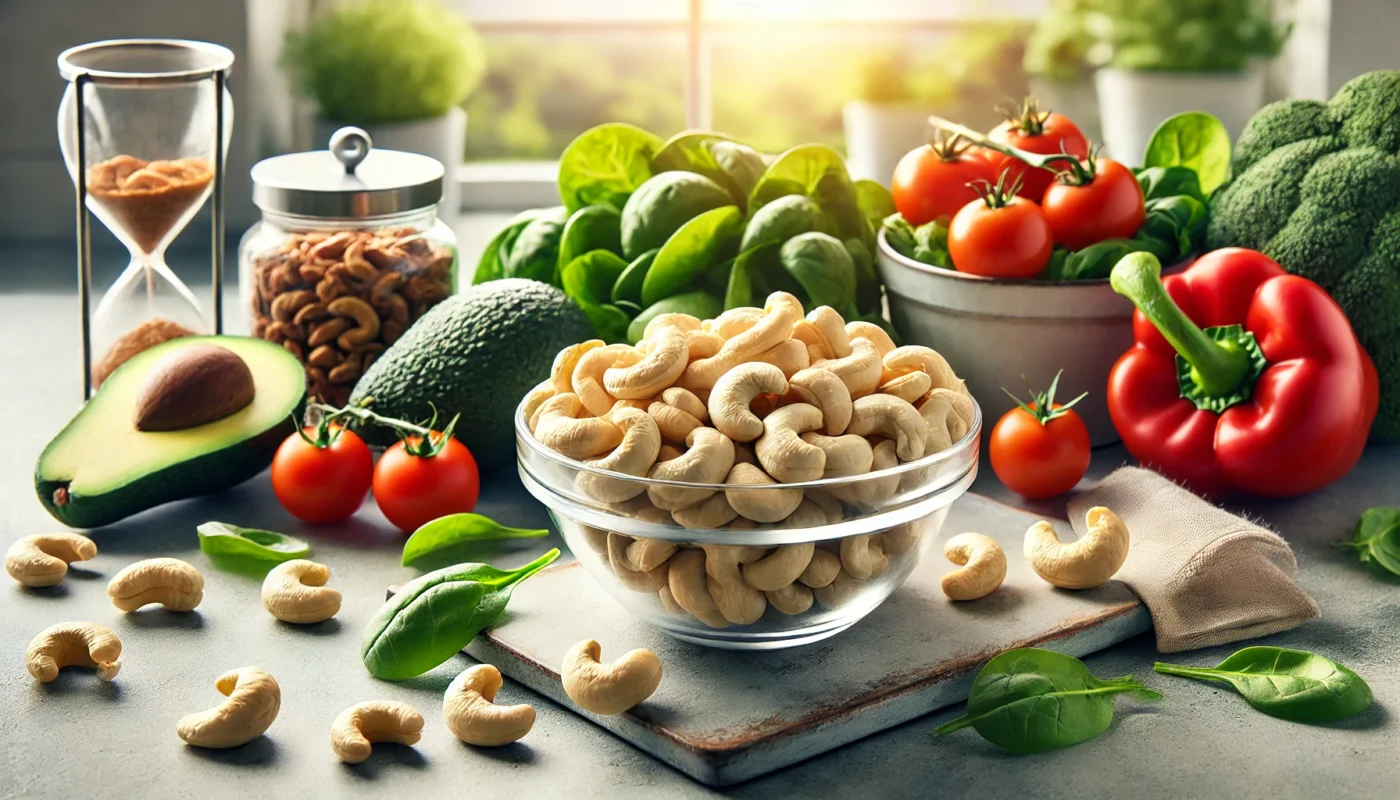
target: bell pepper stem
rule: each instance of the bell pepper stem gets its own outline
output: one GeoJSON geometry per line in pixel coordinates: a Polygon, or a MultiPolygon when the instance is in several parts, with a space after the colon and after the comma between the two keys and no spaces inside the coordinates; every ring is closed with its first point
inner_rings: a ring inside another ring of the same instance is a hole
{"type": "Polygon", "coordinates": [[[1216,341],[1186,316],[1168,294],[1161,279],[1161,264],[1153,254],[1140,252],[1127,255],[1116,264],[1111,272],[1110,283],[1115,292],[1128,298],[1155,327],[1190,366],[1192,379],[1204,394],[1218,396],[1235,394],[1251,373],[1252,363],[1250,354],[1235,340],[1216,341]]]}

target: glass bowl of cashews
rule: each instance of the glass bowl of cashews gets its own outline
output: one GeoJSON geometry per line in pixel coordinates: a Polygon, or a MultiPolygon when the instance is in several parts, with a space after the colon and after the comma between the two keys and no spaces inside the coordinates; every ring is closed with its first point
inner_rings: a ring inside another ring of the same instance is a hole
{"type": "Polygon", "coordinates": [[[805,315],[796,297],[780,291],[768,297],[764,308],[734,308],[709,321],[682,314],[658,314],[636,346],[589,341],[568,347],[556,357],[551,377],[526,395],[515,414],[519,468],[524,485],[550,512],[573,553],[603,588],[629,611],[673,637],[709,646],[738,649],[773,649],[811,643],[839,633],[866,616],[904,582],[940,534],[949,507],[977,477],[981,411],[943,358],[929,347],[897,346],[883,329],[822,306],[805,315]]]}

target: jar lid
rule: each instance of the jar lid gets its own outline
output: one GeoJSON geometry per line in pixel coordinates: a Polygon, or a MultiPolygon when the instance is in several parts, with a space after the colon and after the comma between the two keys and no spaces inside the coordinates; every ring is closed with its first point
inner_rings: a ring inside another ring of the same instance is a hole
{"type": "Polygon", "coordinates": [[[314,217],[364,218],[382,216],[427,208],[439,202],[443,195],[444,166],[436,159],[423,155],[393,150],[373,149],[370,135],[359,127],[340,128],[331,138],[328,150],[303,152],[277,156],[259,161],[251,170],[254,203],[263,210],[314,217]]]}

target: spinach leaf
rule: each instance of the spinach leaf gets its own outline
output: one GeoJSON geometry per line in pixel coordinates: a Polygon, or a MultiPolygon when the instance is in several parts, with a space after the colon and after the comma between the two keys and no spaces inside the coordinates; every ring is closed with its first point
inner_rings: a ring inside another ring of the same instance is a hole
{"type": "Polygon", "coordinates": [[[708,178],[692,172],[674,171],[662,173],[649,180],[630,197],[622,210],[621,227],[622,253],[630,260],[649,250],[659,248],[687,222],[707,211],[723,207],[733,207],[733,197],[720,186],[708,178]]]}
{"type": "Polygon", "coordinates": [[[729,276],[724,299],[724,309],[753,306],[755,302],[754,280],[751,271],[751,263],[758,255],[763,248],[776,251],[779,246],[775,244],[768,244],[756,249],[742,252],[735,260],[729,276]]]}
{"type": "Polygon", "coordinates": [[[648,307],[665,298],[694,287],[693,282],[711,267],[723,261],[735,253],[743,230],[743,215],[736,206],[730,205],[704,212],[685,223],[662,246],[643,281],[641,305],[648,307]]]}
{"type": "Polygon", "coordinates": [[[627,330],[627,341],[634,345],[642,339],[647,324],[656,316],[666,313],[680,313],[689,314],[703,320],[715,317],[722,311],[721,302],[713,296],[705,292],[697,291],[667,297],[646,308],[632,321],[627,330]]]}
{"type": "Polygon", "coordinates": [[[669,139],[653,159],[653,167],[658,172],[678,170],[699,174],[721,186],[731,195],[731,201],[742,209],[746,207],[748,194],[764,168],[761,156],[751,148],[732,141],[719,134],[701,131],[685,131],[669,139]]]}
{"type": "Polygon", "coordinates": [[[881,284],[874,258],[864,242],[858,239],[850,239],[842,242],[851,258],[856,278],[856,310],[862,314],[878,314],[882,311],[881,292],[881,284]]]}
{"type": "Polygon", "coordinates": [[[1047,649],[1025,648],[1004,652],[987,663],[975,678],[965,714],[937,728],[937,736],[973,726],[984,738],[1016,754],[1030,754],[1068,747],[1096,737],[1108,729],[1113,717],[1113,694],[1128,693],[1145,700],[1156,700],[1162,697],[1130,676],[1105,681],[1092,675],[1080,660],[1047,649]]]}
{"type": "Polygon", "coordinates": [[[853,184],[858,206],[872,230],[879,229],[883,220],[896,212],[891,192],[878,182],[868,179],[858,179],[853,184]]]}
{"type": "Polygon", "coordinates": [[[1400,578],[1400,509],[1388,507],[1374,507],[1364,512],[1359,519],[1352,542],[1339,542],[1339,546],[1356,550],[1361,563],[1375,566],[1395,576],[1400,578]]]}
{"type": "Polygon", "coordinates": [[[582,208],[569,217],[562,232],[559,248],[558,266],[561,270],[577,257],[594,250],[602,250],[617,254],[622,252],[620,227],[621,215],[618,210],[610,206],[595,205],[582,208]]]}
{"type": "Polygon", "coordinates": [[[946,225],[937,221],[931,221],[914,229],[914,238],[915,242],[914,257],[921,262],[949,269],[955,269],[948,248],[948,229],[946,225]]]}
{"type": "Polygon", "coordinates": [[[196,527],[201,550],[211,556],[232,556],[277,563],[306,557],[310,552],[310,546],[304,541],[278,532],[241,527],[211,520],[196,527]]]}
{"type": "Polygon", "coordinates": [[[1366,682],[1347,667],[1310,652],[1277,647],[1255,646],[1237,651],[1214,668],[1197,668],[1161,663],[1154,664],[1154,669],[1159,673],[1230,684],[1257,710],[1275,717],[1298,722],[1317,722],[1334,720],[1360,713],[1372,703],[1372,692],[1366,682]]]}
{"type": "Polygon", "coordinates": [[[553,548],[538,559],[516,570],[504,571],[482,563],[465,563],[428,573],[405,585],[380,608],[367,627],[361,650],[363,663],[373,676],[386,680],[402,680],[427,672],[450,658],[499,618],[515,586],[555,560],[561,551],[553,548]]]}
{"type": "Polygon", "coordinates": [[[562,287],[566,295],[575,301],[588,317],[599,337],[610,343],[625,341],[629,319],[626,313],[608,302],[612,289],[629,264],[608,250],[593,250],[570,261],[561,274],[562,287]]]}
{"type": "Polygon", "coordinates": [[[779,257],[781,265],[803,288],[807,307],[830,306],[848,317],[858,316],[854,311],[856,296],[856,277],[855,268],[850,254],[841,242],[828,234],[817,232],[809,232],[792,237],[781,247],[779,257]]]}
{"type": "Polygon", "coordinates": [[[749,204],[751,212],[783,196],[799,194],[812,198],[834,222],[835,231],[841,239],[858,238],[869,243],[873,241],[873,234],[858,203],[855,190],[840,154],[823,145],[803,145],[791,149],[778,156],[768,167],[750,195],[749,204]]]}
{"type": "Polygon", "coordinates": [[[618,278],[613,287],[610,294],[613,303],[627,302],[635,305],[640,305],[644,280],[660,248],[643,253],[632,261],[618,278]]]}
{"type": "Polygon", "coordinates": [[[606,123],[587,130],[572,141],[560,157],[558,184],[561,200],[569,214],[589,205],[602,204],[621,209],[629,195],[653,175],[652,159],[664,142],[652,133],[626,123],[606,123]]]}
{"type": "Polygon", "coordinates": [[[1177,114],[1162,122],[1152,134],[1143,157],[1144,167],[1159,167],[1182,166],[1194,170],[1198,176],[1200,187],[1207,195],[1227,180],[1229,175],[1231,151],[1231,139],[1227,129],[1219,119],[1205,112],[1194,111],[1177,114]]]}
{"type": "Polygon", "coordinates": [[[739,206],[745,207],[750,193],[766,169],[766,164],[762,155],[752,147],[736,142],[723,140],[712,143],[711,148],[717,162],[733,182],[739,193],[739,206]]]}
{"type": "Polygon", "coordinates": [[[895,252],[907,258],[914,259],[916,245],[914,227],[900,214],[896,213],[883,218],[882,227],[886,241],[895,252]]]}
{"type": "Polygon", "coordinates": [[[504,262],[504,277],[527,278],[558,285],[558,262],[559,246],[568,213],[562,206],[543,210],[522,228],[504,262]]]}
{"type": "Polygon", "coordinates": [[[830,233],[834,230],[827,216],[816,202],[803,195],[789,195],[777,199],[756,210],[747,225],[740,243],[740,252],[748,251],[766,244],[782,244],[797,234],[815,231],[830,233]]]}
{"type": "Polygon", "coordinates": [[[1189,196],[1203,203],[1207,202],[1207,197],[1201,190],[1199,179],[1194,170],[1180,166],[1144,168],[1136,171],[1136,177],[1144,193],[1144,199],[1148,201],[1180,195],[1189,196]]]}
{"type": "Polygon", "coordinates": [[[508,221],[505,225],[488,244],[479,260],[472,280],[473,285],[506,277],[505,261],[522,230],[533,220],[542,213],[542,209],[532,209],[520,213],[508,221]]]}
{"type": "Polygon", "coordinates": [[[468,542],[545,537],[550,531],[543,529],[522,529],[505,526],[485,516],[472,513],[459,513],[441,517],[426,524],[416,530],[405,543],[400,564],[407,566],[428,555],[468,542]]]}

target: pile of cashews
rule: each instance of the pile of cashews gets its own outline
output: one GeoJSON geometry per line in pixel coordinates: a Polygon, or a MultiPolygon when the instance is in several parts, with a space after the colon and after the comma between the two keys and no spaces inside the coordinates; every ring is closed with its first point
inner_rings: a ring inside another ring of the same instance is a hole
{"type": "MultiPolygon", "coordinates": [[[[700,530],[817,527],[848,518],[848,508],[867,512],[930,480],[926,469],[818,489],[785,488],[781,485],[833,478],[854,479],[941,452],[966,437],[975,421],[975,403],[944,358],[930,347],[896,345],[881,327],[864,321],[847,322],[833,308],[822,306],[805,315],[797,297],[776,291],[761,308],[734,308],[709,321],[674,312],[653,317],[636,346],[587,341],[559,352],[549,378],[526,395],[522,410],[538,443],[585,466],[626,475],[685,483],[734,485],[731,491],[651,485],[581,469],[575,479],[578,490],[617,513],[651,522],[700,530]]],[[[626,588],[655,594],[667,611],[689,614],[712,628],[756,623],[770,604],[782,614],[802,614],[816,602],[828,609],[839,607],[914,548],[927,525],[911,523],[883,532],[781,547],[696,545],[633,537],[583,526],[584,535],[626,588]]]]}

